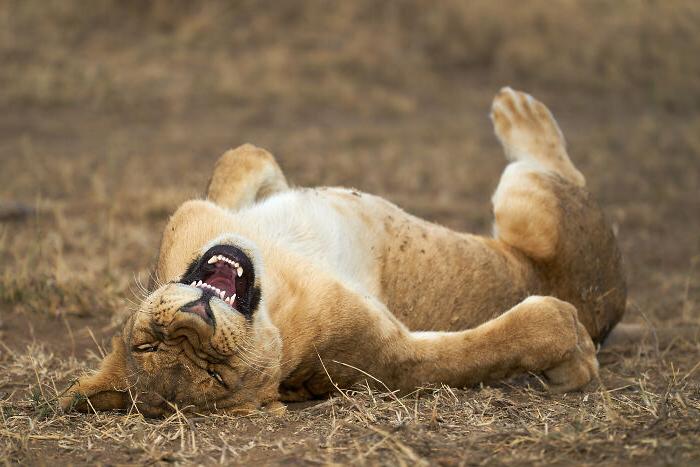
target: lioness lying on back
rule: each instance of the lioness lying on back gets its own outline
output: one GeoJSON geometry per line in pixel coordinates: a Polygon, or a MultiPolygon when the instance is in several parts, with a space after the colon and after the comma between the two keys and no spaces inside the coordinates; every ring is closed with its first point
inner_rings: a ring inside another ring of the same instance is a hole
{"type": "Polygon", "coordinates": [[[164,230],[156,274],[163,282],[127,321],[97,373],[79,379],[62,398],[63,407],[90,410],[135,408],[147,415],[158,416],[178,408],[199,411],[234,411],[281,407],[280,402],[319,397],[372,376],[391,388],[406,391],[431,382],[463,387],[523,372],[542,372],[552,391],[576,390],[598,374],[594,343],[603,340],[625,310],[625,285],[616,241],[585,186],[585,179],[568,158],[563,137],[548,108],[528,95],[505,88],[494,99],[491,120],[510,161],[494,194],[495,238],[488,238],[455,232],[411,216],[382,198],[341,188],[291,189],[271,154],[249,145],[227,152],[218,160],[205,200],[186,201],[175,213],[164,230]]]}

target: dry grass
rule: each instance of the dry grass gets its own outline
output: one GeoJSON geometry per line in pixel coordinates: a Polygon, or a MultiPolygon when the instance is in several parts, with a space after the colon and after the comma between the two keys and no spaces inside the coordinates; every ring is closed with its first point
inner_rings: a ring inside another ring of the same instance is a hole
{"type": "MultiPolygon", "coordinates": [[[[696,447],[698,430],[693,422],[700,414],[700,396],[693,373],[698,370],[682,371],[652,350],[652,355],[606,352],[601,357],[609,361],[602,374],[603,385],[585,394],[551,396],[542,392],[534,379],[521,379],[510,384],[477,389],[427,388],[401,399],[363,387],[317,405],[295,407],[283,417],[260,415],[238,418],[217,415],[195,416],[176,413],[164,420],[148,420],[137,414],[62,415],[55,412],[53,401],[57,381],[75,373],[78,363],[54,356],[42,345],[33,345],[24,353],[11,353],[2,361],[2,372],[14,381],[35,381],[30,398],[1,404],[0,448],[8,461],[41,462],[49,449],[52,457],[74,462],[145,463],[159,462],[238,463],[258,462],[284,463],[292,460],[323,464],[343,463],[424,464],[468,464],[524,462],[568,463],[627,462],[690,464],[700,460],[696,447]]],[[[675,350],[697,352],[697,343],[675,343],[675,350]]],[[[5,387],[23,385],[0,380],[5,387]]]]}
{"type": "Polygon", "coordinates": [[[98,462],[109,463],[379,463],[383,464],[584,463],[694,464],[699,462],[700,347],[700,154],[699,15],[695,2],[543,2],[416,2],[243,2],[231,3],[75,1],[3,1],[0,9],[0,143],[0,202],[19,202],[31,208],[0,223],[0,463],[98,462]],[[160,229],[177,204],[201,193],[217,154],[248,140],[273,151],[292,180],[301,185],[350,185],[385,196],[412,212],[458,229],[485,232],[490,228],[489,196],[505,163],[485,117],[491,97],[503,83],[528,88],[550,105],[561,120],[574,157],[617,229],[631,284],[628,319],[658,331],[643,342],[601,350],[602,381],[588,393],[551,396],[541,391],[536,377],[525,377],[494,387],[466,389],[426,388],[402,400],[361,387],[315,406],[294,406],[283,418],[215,416],[148,420],[137,414],[63,415],[55,413],[55,393],[85,368],[94,368],[116,321],[137,301],[157,247],[160,229]]]}

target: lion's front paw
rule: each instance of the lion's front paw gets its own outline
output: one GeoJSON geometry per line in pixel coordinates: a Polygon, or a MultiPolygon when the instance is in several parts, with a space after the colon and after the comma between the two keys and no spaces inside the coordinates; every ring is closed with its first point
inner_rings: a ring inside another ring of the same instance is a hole
{"type": "Polygon", "coordinates": [[[575,348],[570,352],[564,360],[556,364],[543,372],[547,380],[547,387],[550,392],[559,393],[573,391],[581,389],[598,376],[598,363],[594,345],[586,329],[581,323],[577,321],[577,340],[575,348]]]}
{"type": "Polygon", "coordinates": [[[550,296],[530,296],[507,314],[511,319],[510,323],[517,331],[512,334],[524,337],[524,342],[521,359],[522,368],[527,371],[543,373],[550,391],[558,393],[580,389],[598,375],[598,364],[594,345],[585,327],[579,322],[576,308],[569,303],[550,296]]]}

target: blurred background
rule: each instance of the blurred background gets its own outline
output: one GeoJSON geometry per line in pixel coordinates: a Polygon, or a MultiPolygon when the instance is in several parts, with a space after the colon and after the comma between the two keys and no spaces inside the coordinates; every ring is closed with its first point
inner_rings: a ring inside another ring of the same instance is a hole
{"type": "Polygon", "coordinates": [[[696,0],[485,1],[239,1],[231,2],[107,0],[3,0],[0,5],[0,198],[4,207],[0,226],[1,296],[3,309],[57,316],[65,313],[97,318],[129,308],[136,282],[145,282],[166,217],[184,200],[201,195],[216,158],[227,149],[248,141],[274,152],[292,182],[302,185],[347,185],[382,195],[411,212],[456,229],[487,233],[492,222],[489,200],[505,162],[487,118],[491,98],[504,84],[526,90],[544,101],[555,112],[568,139],[572,158],[586,176],[618,233],[630,278],[630,320],[689,322],[698,318],[700,234],[700,5],[696,0]]]}

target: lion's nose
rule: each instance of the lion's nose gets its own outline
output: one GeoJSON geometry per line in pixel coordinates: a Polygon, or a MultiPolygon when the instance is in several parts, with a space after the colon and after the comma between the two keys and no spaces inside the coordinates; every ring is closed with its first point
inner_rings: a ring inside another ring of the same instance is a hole
{"type": "Polygon", "coordinates": [[[207,322],[208,324],[213,325],[214,323],[214,315],[211,309],[209,303],[209,298],[211,297],[206,294],[202,294],[204,295],[200,298],[181,307],[180,311],[187,313],[193,313],[199,316],[207,322]]]}

